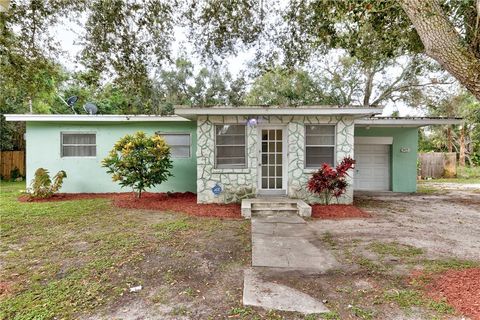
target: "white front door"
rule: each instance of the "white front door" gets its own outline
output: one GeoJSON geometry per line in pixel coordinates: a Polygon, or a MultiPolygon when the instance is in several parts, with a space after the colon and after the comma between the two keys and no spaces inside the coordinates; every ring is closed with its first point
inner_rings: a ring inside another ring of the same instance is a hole
{"type": "Polygon", "coordinates": [[[286,158],[285,127],[277,126],[269,126],[267,127],[259,127],[258,138],[259,136],[259,156],[258,160],[259,166],[258,174],[259,178],[258,185],[259,194],[268,195],[286,195],[286,158]]]}

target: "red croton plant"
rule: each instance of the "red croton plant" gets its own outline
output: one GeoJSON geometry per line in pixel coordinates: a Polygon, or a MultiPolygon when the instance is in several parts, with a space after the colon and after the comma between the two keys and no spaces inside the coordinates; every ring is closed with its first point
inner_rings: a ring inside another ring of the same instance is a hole
{"type": "Polygon", "coordinates": [[[341,195],[345,193],[348,185],[346,179],[349,170],[354,168],[355,160],[349,157],[345,157],[334,169],[328,164],[324,163],[320,169],[313,173],[307,184],[307,189],[311,192],[321,197],[323,197],[326,205],[330,204],[332,197],[334,197],[338,200],[341,195]]]}

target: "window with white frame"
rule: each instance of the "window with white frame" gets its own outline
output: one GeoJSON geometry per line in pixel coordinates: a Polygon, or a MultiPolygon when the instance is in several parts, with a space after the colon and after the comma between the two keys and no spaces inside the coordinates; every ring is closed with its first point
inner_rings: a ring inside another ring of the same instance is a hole
{"type": "Polygon", "coordinates": [[[96,157],[96,133],[79,133],[77,132],[73,133],[65,132],[61,132],[61,157],[96,157]]]}
{"type": "Polygon", "coordinates": [[[171,158],[191,158],[191,137],[189,133],[167,133],[157,132],[158,135],[162,136],[170,147],[171,158]]]}
{"type": "Polygon", "coordinates": [[[315,125],[305,124],[305,168],[320,168],[324,162],[332,166],[334,165],[335,153],[335,125],[315,125]]]}
{"type": "Polygon", "coordinates": [[[215,125],[215,160],[216,168],[246,168],[246,126],[234,124],[234,125],[227,124],[223,125],[215,125]]]}

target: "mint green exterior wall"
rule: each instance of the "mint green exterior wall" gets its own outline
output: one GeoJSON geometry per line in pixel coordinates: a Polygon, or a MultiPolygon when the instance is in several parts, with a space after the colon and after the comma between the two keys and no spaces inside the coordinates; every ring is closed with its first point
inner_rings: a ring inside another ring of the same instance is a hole
{"type": "Polygon", "coordinates": [[[393,144],[391,148],[391,190],[394,192],[416,192],[417,164],[418,136],[418,129],[409,127],[404,128],[372,127],[368,129],[364,127],[355,127],[354,137],[360,136],[371,137],[393,137],[393,144]],[[401,152],[401,148],[408,148],[410,152],[401,152]]]}
{"type": "Polygon", "coordinates": [[[196,192],[196,177],[197,173],[196,162],[196,122],[191,122],[108,122],[82,123],[54,122],[50,123],[42,122],[28,122],[26,134],[26,152],[27,184],[32,180],[36,169],[40,167],[47,168],[52,175],[61,170],[65,170],[68,175],[60,192],[74,193],[87,192],[97,193],[106,192],[130,192],[132,189],[122,188],[111,180],[111,176],[106,173],[106,169],[101,166],[101,162],[112,148],[115,142],[125,135],[134,133],[140,130],[153,135],[156,131],[167,132],[191,133],[191,158],[173,159],[173,176],[166,182],[150,190],[160,192],[170,191],[183,192],[187,191],[196,192]],[[96,132],[97,154],[96,158],[61,157],[61,132],[92,132],[96,132]]]}

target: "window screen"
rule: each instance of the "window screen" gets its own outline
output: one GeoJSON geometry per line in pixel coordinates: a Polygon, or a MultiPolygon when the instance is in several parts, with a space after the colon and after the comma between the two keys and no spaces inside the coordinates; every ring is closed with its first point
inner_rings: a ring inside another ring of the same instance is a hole
{"type": "Polygon", "coordinates": [[[242,168],[246,167],[246,125],[215,125],[216,135],[215,145],[216,165],[217,168],[242,168]]]}
{"type": "Polygon", "coordinates": [[[61,136],[62,145],[61,146],[61,153],[62,157],[96,157],[96,133],[62,133],[61,136]]]}
{"type": "Polygon", "coordinates": [[[170,147],[171,157],[174,158],[191,158],[191,143],[190,134],[170,133],[156,133],[164,138],[166,142],[170,147]]]}
{"type": "Polygon", "coordinates": [[[335,125],[305,125],[305,136],[306,158],[305,168],[320,168],[324,162],[332,166],[334,165],[335,145],[335,125]]]}

